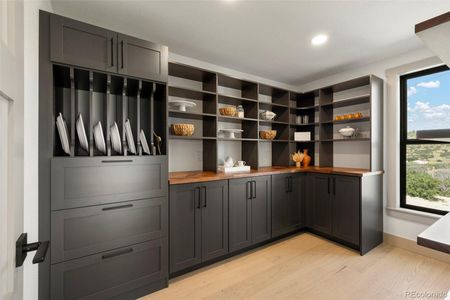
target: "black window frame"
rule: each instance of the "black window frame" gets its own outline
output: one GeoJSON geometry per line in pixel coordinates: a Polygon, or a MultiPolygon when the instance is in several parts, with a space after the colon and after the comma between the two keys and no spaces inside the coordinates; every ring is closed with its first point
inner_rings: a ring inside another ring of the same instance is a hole
{"type": "Polygon", "coordinates": [[[440,72],[450,70],[449,66],[443,65],[403,75],[400,76],[400,207],[424,212],[442,215],[449,213],[450,212],[425,207],[408,204],[406,201],[406,171],[407,166],[406,159],[406,151],[407,145],[437,144],[450,144],[446,142],[431,141],[412,139],[408,140],[407,135],[407,109],[408,105],[407,86],[407,80],[418,77],[429,75],[440,72]]]}

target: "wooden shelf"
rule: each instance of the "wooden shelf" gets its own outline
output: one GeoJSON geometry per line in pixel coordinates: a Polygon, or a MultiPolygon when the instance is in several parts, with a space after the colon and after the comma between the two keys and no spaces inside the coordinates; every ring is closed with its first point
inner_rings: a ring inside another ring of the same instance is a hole
{"type": "Polygon", "coordinates": [[[261,123],[274,124],[289,125],[289,123],[287,122],[278,121],[270,120],[263,120],[259,119],[260,124],[261,123]]]}
{"type": "Polygon", "coordinates": [[[218,94],[219,103],[227,103],[227,104],[231,102],[238,103],[243,102],[247,102],[258,103],[258,100],[254,99],[240,97],[230,96],[223,94],[218,94]],[[221,101],[221,100],[225,100],[226,101],[221,101]]]}
{"type": "Polygon", "coordinates": [[[371,102],[370,101],[370,94],[366,94],[368,95],[364,95],[343,99],[338,101],[334,101],[330,103],[322,104],[321,107],[324,108],[337,108],[355,105],[367,103],[371,102]]]}
{"type": "Polygon", "coordinates": [[[173,86],[169,86],[169,96],[170,96],[193,99],[198,100],[205,100],[205,97],[215,98],[216,94],[217,93],[209,92],[209,91],[193,89],[179,86],[177,86],[171,85],[173,86]]]}
{"type": "Polygon", "coordinates": [[[293,123],[289,124],[293,127],[304,127],[313,126],[317,126],[321,123],[317,122],[312,123],[302,124],[293,123]]]}
{"type": "Polygon", "coordinates": [[[322,142],[347,142],[364,141],[370,141],[370,138],[352,138],[346,139],[341,138],[337,139],[324,139],[319,141],[322,142]]]}
{"type": "Polygon", "coordinates": [[[290,107],[287,105],[280,104],[267,102],[259,102],[259,105],[271,107],[275,107],[286,108],[286,109],[290,107]]]}
{"type": "Polygon", "coordinates": [[[214,137],[206,137],[188,136],[181,136],[171,135],[170,134],[169,139],[188,140],[215,140],[218,138],[214,137]]]}
{"type": "Polygon", "coordinates": [[[354,119],[340,120],[334,120],[321,122],[321,124],[345,124],[350,123],[365,122],[370,121],[370,117],[363,117],[361,118],[354,119]]]}
{"type": "Polygon", "coordinates": [[[262,142],[284,142],[289,143],[289,140],[283,139],[272,139],[274,140],[261,139],[260,137],[259,141],[262,142]]]}
{"type": "Polygon", "coordinates": [[[214,114],[207,113],[189,112],[185,112],[173,110],[169,110],[169,116],[172,117],[182,118],[195,119],[214,118],[217,116],[214,114]]]}
{"type": "Polygon", "coordinates": [[[255,141],[255,142],[259,140],[255,138],[217,138],[218,141],[255,141]]]}
{"type": "Polygon", "coordinates": [[[237,117],[229,116],[218,115],[219,121],[248,121],[255,122],[259,121],[257,119],[249,118],[241,118],[237,117]]]}
{"type": "Polygon", "coordinates": [[[303,141],[301,141],[289,140],[291,141],[289,142],[300,143],[312,143],[321,142],[318,140],[303,141]]]}

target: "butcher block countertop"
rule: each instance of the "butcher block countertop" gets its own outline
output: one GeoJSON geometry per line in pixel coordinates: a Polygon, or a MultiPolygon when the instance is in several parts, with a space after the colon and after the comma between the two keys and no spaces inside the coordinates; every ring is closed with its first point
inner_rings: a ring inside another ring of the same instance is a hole
{"type": "Polygon", "coordinates": [[[171,185],[213,181],[219,180],[241,178],[258,176],[279,174],[288,173],[297,173],[301,172],[306,173],[315,173],[330,174],[354,176],[360,177],[383,174],[383,171],[372,172],[366,169],[362,169],[334,167],[312,167],[304,168],[276,166],[264,167],[257,169],[253,169],[249,172],[243,173],[218,173],[210,171],[197,171],[175,172],[169,172],[169,182],[171,185]]]}

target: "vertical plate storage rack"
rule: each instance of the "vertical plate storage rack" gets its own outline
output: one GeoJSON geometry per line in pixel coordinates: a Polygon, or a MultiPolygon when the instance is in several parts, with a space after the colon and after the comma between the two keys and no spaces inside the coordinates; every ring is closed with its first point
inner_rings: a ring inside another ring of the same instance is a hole
{"type": "Polygon", "coordinates": [[[311,166],[329,167],[346,166],[371,170],[382,170],[383,94],[383,83],[381,79],[372,75],[365,76],[307,92],[301,93],[243,79],[175,62],[169,62],[169,100],[174,98],[195,102],[197,107],[181,112],[169,107],[168,125],[179,122],[192,123],[196,129],[194,135],[190,137],[176,136],[170,133],[169,140],[201,140],[203,171],[217,171],[217,166],[222,163],[224,158],[229,155],[236,159],[242,159],[254,169],[267,166],[288,166],[294,164],[290,159],[290,153],[307,149],[312,157],[311,166]],[[230,117],[220,115],[219,108],[228,105],[242,105],[245,112],[244,118],[230,117]],[[350,138],[343,138],[338,132],[341,127],[352,126],[360,129],[357,136],[350,138]],[[234,139],[224,138],[220,133],[221,128],[235,128],[245,130],[234,139]],[[269,141],[259,138],[259,130],[276,130],[277,134],[274,140],[269,141]],[[311,141],[294,141],[295,131],[310,132],[311,141]],[[266,109],[276,113],[277,117],[270,121],[260,119],[260,113],[266,109]],[[363,117],[356,119],[336,120],[336,116],[352,114],[360,111],[363,117]],[[296,116],[308,116],[308,123],[298,124],[296,116]]]}

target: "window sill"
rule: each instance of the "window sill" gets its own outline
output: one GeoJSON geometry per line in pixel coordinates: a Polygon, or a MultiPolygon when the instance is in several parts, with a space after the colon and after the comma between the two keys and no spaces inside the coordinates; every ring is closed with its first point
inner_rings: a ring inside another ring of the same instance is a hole
{"type": "Polygon", "coordinates": [[[419,211],[411,209],[404,208],[398,207],[387,207],[386,209],[389,211],[391,211],[402,214],[409,215],[417,216],[434,220],[437,220],[441,218],[443,216],[442,215],[431,213],[419,211]]]}

